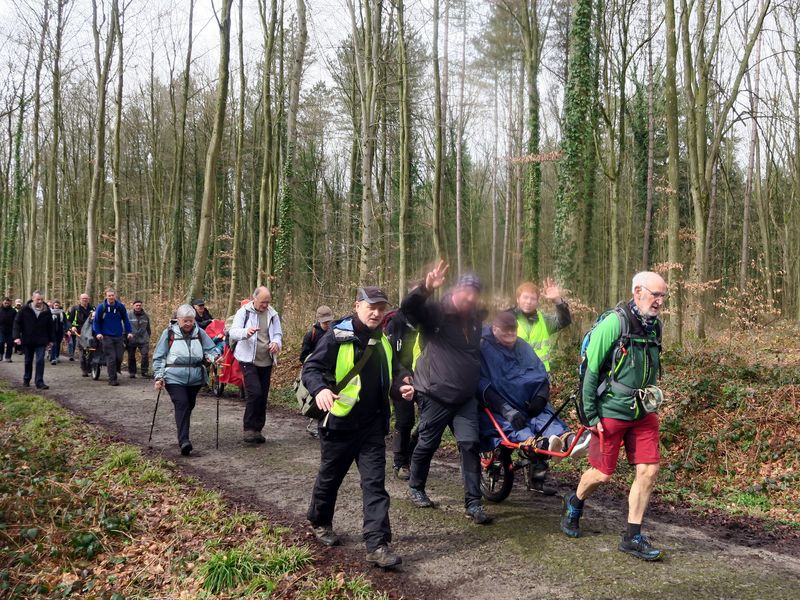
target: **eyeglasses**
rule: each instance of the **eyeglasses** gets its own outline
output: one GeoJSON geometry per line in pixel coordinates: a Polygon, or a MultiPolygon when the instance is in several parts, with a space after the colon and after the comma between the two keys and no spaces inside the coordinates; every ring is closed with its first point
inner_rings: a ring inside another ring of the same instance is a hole
{"type": "Polygon", "coordinates": [[[654,292],[645,286],[643,284],[641,287],[647,291],[656,299],[661,299],[665,301],[669,299],[669,295],[668,293],[660,292],[654,292]]]}

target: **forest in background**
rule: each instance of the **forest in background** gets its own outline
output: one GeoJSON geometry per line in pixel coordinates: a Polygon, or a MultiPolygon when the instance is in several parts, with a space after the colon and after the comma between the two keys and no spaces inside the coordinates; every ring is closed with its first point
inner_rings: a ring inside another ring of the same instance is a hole
{"type": "Polygon", "coordinates": [[[269,284],[278,304],[300,304],[308,311],[321,302],[344,306],[358,283],[380,282],[397,299],[437,256],[451,261],[454,271],[473,270],[483,277],[496,305],[508,302],[521,279],[556,276],[578,310],[598,311],[626,296],[632,272],[651,267],[670,280],[669,340],[680,345],[685,334],[705,338],[707,321],[724,314],[729,324],[748,326],[800,315],[800,2],[704,0],[413,0],[224,0],[214,3],[185,0],[156,7],[140,0],[46,0],[15,3],[0,30],[0,52],[8,74],[0,86],[0,288],[22,298],[35,288],[66,301],[114,284],[126,300],[206,296],[229,312],[258,284],[269,284]]]}

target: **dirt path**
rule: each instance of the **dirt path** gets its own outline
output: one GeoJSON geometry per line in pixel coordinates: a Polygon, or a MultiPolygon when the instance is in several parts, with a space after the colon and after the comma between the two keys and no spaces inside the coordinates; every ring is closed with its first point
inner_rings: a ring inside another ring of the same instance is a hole
{"type": "MultiPolygon", "coordinates": [[[[559,497],[542,498],[530,494],[520,482],[506,502],[487,508],[497,521],[490,527],[474,527],[462,515],[462,487],[456,463],[443,459],[434,461],[427,490],[440,507],[434,510],[415,510],[405,496],[405,486],[388,475],[395,549],[405,558],[402,572],[377,575],[377,581],[415,598],[530,598],[540,596],[565,598],[799,598],[800,564],[796,545],[734,543],[724,540],[717,530],[691,526],[657,515],[647,521],[647,530],[656,543],[668,549],[667,561],[647,565],[615,551],[623,524],[624,498],[610,494],[590,503],[583,521],[585,536],[571,541],[558,531],[559,497]]],[[[165,392],[158,410],[152,453],[173,461],[209,486],[220,488],[235,499],[244,500],[305,534],[304,514],[318,464],[318,445],[304,432],[304,420],[281,409],[268,410],[267,445],[250,448],[241,443],[242,402],[226,397],[220,404],[220,448],[214,449],[215,398],[201,395],[193,415],[192,438],[197,454],[185,459],[177,452],[172,406],[165,392]]],[[[151,382],[122,375],[120,388],[108,387],[104,373],[99,382],[81,377],[76,363],[63,362],[56,366],[47,365],[45,378],[51,389],[46,394],[91,421],[116,432],[123,441],[146,446],[155,398],[151,382]]],[[[360,538],[361,503],[357,472],[350,472],[340,492],[335,528],[344,538],[345,546],[319,552],[333,563],[351,564],[363,549],[360,538]]],[[[0,377],[18,387],[22,371],[21,356],[12,364],[0,363],[0,377]]]]}

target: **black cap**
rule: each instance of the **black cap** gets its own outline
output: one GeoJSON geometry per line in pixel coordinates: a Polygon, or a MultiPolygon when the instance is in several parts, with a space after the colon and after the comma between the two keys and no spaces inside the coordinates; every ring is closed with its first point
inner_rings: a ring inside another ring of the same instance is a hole
{"type": "Polygon", "coordinates": [[[375,304],[383,302],[388,303],[388,298],[385,292],[380,287],[374,286],[366,286],[358,289],[356,301],[365,301],[371,304],[375,304]]]}
{"type": "Polygon", "coordinates": [[[504,311],[498,313],[493,320],[492,325],[504,331],[512,330],[516,330],[518,325],[514,314],[509,311],[504,311]]]}
{"type": "Polygon", "coordinates": [[[464,273],[459,279],[456,286],[461,288],[466,287],[471,287],[480,292],[482,287],[481,282],[477,275],[470,273],[464,273]]]}
{"type": "Polygon", "coordinates": [[[203,298],[198,298],[193,300],[193,305],[205,305],[205,302],[203,298]]]}
{"type": "Polygon", "coordinates": [[[141,304],[143,303],[141,299],[135,299],[133,302],[133,304],[139,303],[141,304]]]}

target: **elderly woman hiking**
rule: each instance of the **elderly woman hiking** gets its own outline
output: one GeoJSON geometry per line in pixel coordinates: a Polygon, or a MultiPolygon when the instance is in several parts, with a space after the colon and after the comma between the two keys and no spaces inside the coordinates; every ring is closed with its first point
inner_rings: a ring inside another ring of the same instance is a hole
{"type": "Polygon", "coordinates": [[[206,384],[207,374],[203,360],[214,361],[220,354],[213,341],[196,323],[196,313],[192,305],[184,304],[177,308],[176,317],[162,333],[156,346],[153,358],[155,389],[159,390],[165,387],[174,405],[179,447],[182,455],[189,455],[193,448],[189,435],[191,413],[195,406],[197,395],[202,386],[206,384]]]}

